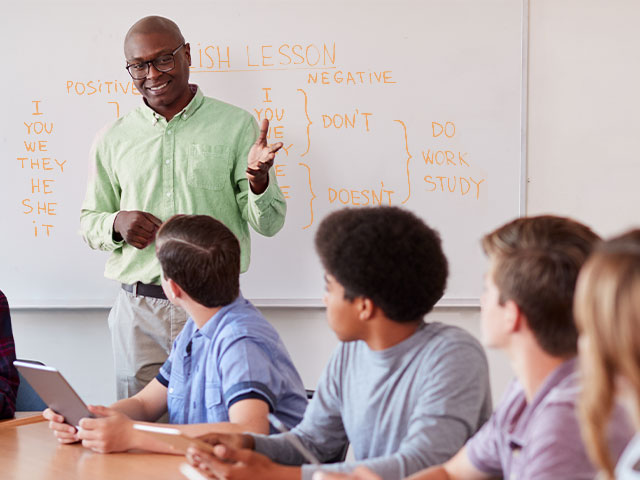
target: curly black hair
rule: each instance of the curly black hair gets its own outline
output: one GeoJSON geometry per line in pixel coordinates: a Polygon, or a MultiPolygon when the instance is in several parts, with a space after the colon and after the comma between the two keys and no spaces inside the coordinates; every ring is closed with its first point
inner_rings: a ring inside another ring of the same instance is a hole
{"type": "Polygon", "coordinates": [[[433,308],[445,291],[449,265],[442,250],[439,234],[411,212],[400,207],[372,207],[347,208],[331,213],[321,223],[315,237],[315,246],[325,270],[345,288],[345,299],[352,300],[357,297],[367,297],[384,312],[388,318],[399,323],[418,321],[433,308]]]}

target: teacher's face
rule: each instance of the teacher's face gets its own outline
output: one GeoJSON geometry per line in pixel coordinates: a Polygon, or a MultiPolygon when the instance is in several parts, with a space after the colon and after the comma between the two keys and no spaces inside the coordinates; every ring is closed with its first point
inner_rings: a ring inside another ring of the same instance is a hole
{"type": "MultiPolygon", "coordinates": [[[[174,54],[174,68],[166,72],[159,72],[153,64],[149,64],[149,70],[145,78],[139,79],[133,79],[133,83],[144,98],[150,107],[162,114],[166,112],[176,113],[187,105],[191,97],[188,83],[189,77],[189,67],[191,62],[189,45],[187,44],[174,54]]],[[[170,32],[159,31],[151,33],[142,33],[131,35],[125,43],[125,55],[128,65],[150,61],[164,55],[169,55],[181,45],[181,40],[170,32]]]]}

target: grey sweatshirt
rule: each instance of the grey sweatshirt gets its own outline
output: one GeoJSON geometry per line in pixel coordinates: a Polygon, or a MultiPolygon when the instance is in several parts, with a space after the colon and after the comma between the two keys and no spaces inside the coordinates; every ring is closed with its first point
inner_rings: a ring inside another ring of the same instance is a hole
{"type": "Polygon", "coordinates": [[[304,464],[301,478],[308,480],[317,469],[348,472],[360,465],[368,467],[387,480],[400,479],[427,467],[441,463],[453,456],[487,419],[492,411],[487,361],[483,349],[471,335],[459,328],[438,323],[423,325],[412,337],[386,350],[372,352],[363,341],[343,343],[338,346],[323,373],[314,396],[300,424],[289,433],[269,436],[255,435],[255,449],[279,463],[299,466],[306,461],[285,437],[294,434],[322,463],[337,457],[347,441],[351,442],[356,461],[317,466],[304,464]]]}

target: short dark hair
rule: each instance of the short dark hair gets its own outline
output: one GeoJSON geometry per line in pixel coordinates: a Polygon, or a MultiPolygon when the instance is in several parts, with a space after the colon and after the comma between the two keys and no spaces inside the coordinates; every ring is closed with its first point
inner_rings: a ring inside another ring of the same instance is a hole
{"type": "Polygon", "coordinates": [[[326,271],[333,276],[345,288],[345,297],[349,300],[359,297],[368,297],[392,320],[400,323],[421,320],[442,296],[445,290],[448,271],[447,261],[442,249],[439,234],[411,212],[397,207],[361,207],[343,209],[330,214],[321,223],[315,237],[316,250],[326,271]]]}
{"type": "Polygon", "coordinates": [[[577,334],[573,314],[573,298],[578,272],[600,238],[589,227],[568,218],[547,215],[513,220],[485,236],[482,240],[483,249],[493,261],[493,280],[500,293],[500,304],[510,300],[514,301],[527,318],[528,324],[541,348],[551,355],[560,356],[577,353],[577,334]]]}
{"type": "Polygon", "coordinates": [[[239,294],[240,248],[238,240],[228,228],[218,220],[206,215],[176,215],[166,221],[158,231],[156,239],[156,252],[165,277],[174,281],[194,300],[204,306],[211,308],[226,305],[234,301],[239,294]]]}

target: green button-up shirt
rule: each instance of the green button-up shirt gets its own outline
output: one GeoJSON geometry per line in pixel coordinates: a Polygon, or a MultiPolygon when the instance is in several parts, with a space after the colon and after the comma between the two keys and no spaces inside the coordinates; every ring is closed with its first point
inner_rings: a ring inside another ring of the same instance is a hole
{"type": "Polygon", "coordinates": [[[204,96],[199,88],[191,102],[168,122],[145,104],[119,119],[100,133],[93,145],[87,192],[82,207],[80,220],[82,236],[91,248],[112,251],[105,268],[105,276],[123,283],[161,283],[161,269],[155,255],[155,242],[142,250],[113,240],[113,223],[120,210],[141,210],[152,214],[163,221],[176,214],[207,214],[223,222],[238,238],[241,248],[241,271],[247,271],[250,260],[250,237],[248,224],[262,235],[272,236],[283,227],[286,210],[285,200],[271,168],[268,188],[260,196],[251,192],[246,175],[248,153],[258,134],[257,122],[249,113],[237,107],[204,96]]]}

